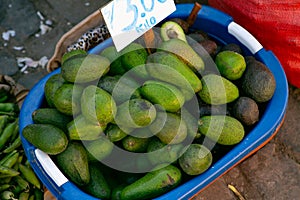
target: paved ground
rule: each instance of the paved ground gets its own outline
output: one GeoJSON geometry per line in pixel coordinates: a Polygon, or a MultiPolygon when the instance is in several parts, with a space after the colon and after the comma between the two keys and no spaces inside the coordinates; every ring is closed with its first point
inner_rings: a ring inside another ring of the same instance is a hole
{"type": "MultiPolygon", "coordinates": [[[[54,51],[55,45],[61,36],[82,19],[108,1],[68,0],[61,1],[55,0],[42,0],[38,1],[30,0],[0,0],[0,33],[6,33],[10,30],[15,30],[15,36],[7,40],[0,38],[0,74],[5,74],[13,76],[19,83],[30,89],[40,78],[47,74],[46,70],[40,67],[27,69],[27,74],[21,73],[17,63],[17,57],[28,57],[34,60],[38,60],[44,56],[50,58],[54,51]],[[41,18],[44,24],[50,24],[51,30],[45,34],[41,34],[40,29],[41,18]],[[38,16],[38,11],[42,16],[38,16]]],[[[299,135],[300,125],[300,90],[290,86],[289,102],[285,120],[282,127],[274,139],[263,148],[233,169],[202,192],[193,198],[196,200],[212,200],[219,199],[226,200],[239,199],[228,187],[228,184],[233,185],[241,194],[246,199],[251,199],[255,200],[264,199],[299,199],[300,193],[300,139],[299,135]]],[[[176,0],[177,3],[188,2],[195,2],[193,1],[176,0]]]]}

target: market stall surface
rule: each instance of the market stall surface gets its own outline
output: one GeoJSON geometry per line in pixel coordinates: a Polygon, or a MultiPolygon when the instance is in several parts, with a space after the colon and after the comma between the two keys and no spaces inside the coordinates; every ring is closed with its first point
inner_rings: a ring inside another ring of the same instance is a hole
{"type": "MultiPolygon", "coordinates": [[[[65,0],[66,1],[47,0],[36,1],[24,0],[7,0],[0,3],[0,30],[1,34],[0,43],[0,74],[6,74],[11,76],[19,83],[29,89],[43,77],[48,73],[44,66],[48,59],[52,56],[56,44],[62,35],[88,15],[109,1],[65,0]]],[[[224,200],[239,199],[253,199],[257,200],[262,199],[299,199],[300,193],[300,139],[299,135],[300,125],[300,89],[289,86],[289,100],[285,119],[281,128],[275,137],[265,146],[256,153],[241,163],[193,198],[199,200],[210,200],[220,199],[224,200]]],[[[176,0],[175,3],[190,3],[195,1],[176,0]]],[[[201,3],[206,3],[206,1],[197,1],[201,3]]]]}

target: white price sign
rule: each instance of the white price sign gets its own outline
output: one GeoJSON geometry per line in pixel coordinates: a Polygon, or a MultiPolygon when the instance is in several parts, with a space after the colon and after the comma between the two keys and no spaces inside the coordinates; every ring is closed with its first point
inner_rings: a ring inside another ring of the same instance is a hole
{"type": "Polygon", "coordinates": [[[117,50],[120,51],[129,44],[168,16],[176,10],[174,0],[114,0],[101,9],[102,14],[117,50]]]}

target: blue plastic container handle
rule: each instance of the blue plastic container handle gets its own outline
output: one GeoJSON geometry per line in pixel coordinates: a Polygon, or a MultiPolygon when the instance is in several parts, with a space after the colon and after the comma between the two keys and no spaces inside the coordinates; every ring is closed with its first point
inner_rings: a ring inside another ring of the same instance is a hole
{"type": "MultiPolygon", "coordinates": [[[[277,83],[275,92],[273,97],[268,104],[264,114],[254,129],[237,145],[228,153],[210,167],[207,171],[200,175],[196,176],[188,182],[184,183],[171,191],[161,196],[156,198],[157,200],[172,199],[188,199],[211,183],[250,154],[257,150],[267,141],[274,136],[276,130],[283,120],[288,100],[288,83],[283,69],[275,55],[270,51],[266,51],[256,39],[247,31],[242,27],[234,22],[230,16],[208,6],[203,5],[192,28],[203,30],[219,42],[224,44],[231,43],[239,44],[247,55],[253,55],[254,57],[267,65],[274,75],[277,83]]],[[[60,72],[59,68],[46,76],[35,85],[29,93],[25,100],[20,113],[20,132],[23,146],[27,157],[34,171],[43,183],[57,199],[68,200],[91,200],[98,199],[83,192],[74,184],[67,179],[59,170],[49,156],[33,146],[23,138],[22,133],[23,128],[29,124],[33,123],[31,116],[32,113],[41,106],[44,101],[44,86],[47,80],[53,75],[60,72]]],[[[193,4],[177,4],[177,10],[167,18],[179,18],[186,19],[193,8],[193,4]]],[[[108,46],[112,45],[112,40],[108,39],[88,52],[96,54],[100,52],[108,46]]]]}

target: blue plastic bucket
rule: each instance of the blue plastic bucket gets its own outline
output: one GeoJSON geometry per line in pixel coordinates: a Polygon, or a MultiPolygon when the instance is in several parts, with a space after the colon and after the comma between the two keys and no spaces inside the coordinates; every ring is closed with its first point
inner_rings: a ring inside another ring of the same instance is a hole
{"type": "MultiPolygon", "coordinates": [[[[203,30],[219,42],[224,44],[229,43],[235,43],[240,45],[246,54],[251,55],[262,62],[267,65],[274,75],[277,85],[273,98],[268,103],[265,112],[256,126],[247,135],[242,142],[237,145],[229,152],[215,163],[204,173],[195,177],[162,196],[155,198],[160,200],[165,199],[186,199],[191,197],[210,184],[233,167],[263,146],[276,134],[284,118],[288,99],[288,86],[286,76],[280,63],[273,53],[264,49],[260,43],[248,32],[243,28],[234,22],[232,18],[224,13],[207,6],[203,6],[200,11],[194,24],[195,28],[203,30]]],[[[49,74],[42,79],[32,88],[23,104],[20,115],[20,132],[24,149],[27,157],[34,171],[43,183],[57,199],[86,200],[97,199],[83,192],[63,175],[48,155],[37,149],[23,138],[22,133],[23,128],[29,124],[33,124],[31,114],[43,104],[44,100],[44,86],[49,77],[61,71],[59,69],[49,74]]],[[[186,19],[193,8],[193,4],[179,4],[176,11],[168,18],[179,18],[186,19]]],[[[93,49],[88,53],[98,53],[106,47],[112,44],[112,40],[108,39],[93,49]]]]}

